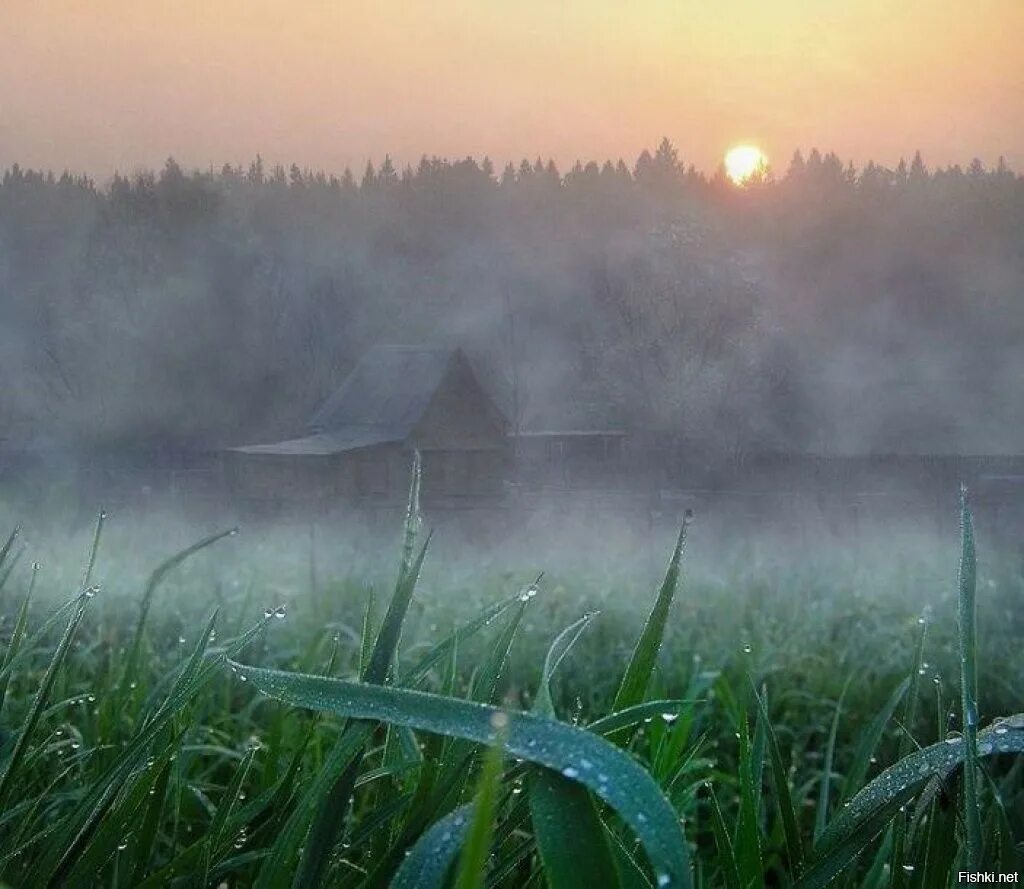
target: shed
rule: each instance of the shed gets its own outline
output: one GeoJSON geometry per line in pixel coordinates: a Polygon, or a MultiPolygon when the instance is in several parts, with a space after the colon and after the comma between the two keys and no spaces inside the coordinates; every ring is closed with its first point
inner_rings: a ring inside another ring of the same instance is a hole
{"type": "Polygon", "coordinates": [[[401,502],[406,496],[413,450],[420,450],[423,463],[423,500],[458,505],[495,497],[501,492],[507,452],[507,421],[480,383],[466,355],[459,349],[380,345],[368,350],[341,386],[315,411],[302,435],[289,440],[231,448],[229,477],[237,495],[253,499],[278,503],[314,501],[326,505],[339,500],[358,500],[384,504],[401,502]]]}

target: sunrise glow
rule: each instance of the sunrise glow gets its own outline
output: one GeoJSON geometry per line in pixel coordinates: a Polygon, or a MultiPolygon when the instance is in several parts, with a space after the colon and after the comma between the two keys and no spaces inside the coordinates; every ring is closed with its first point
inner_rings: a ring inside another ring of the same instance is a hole
{"type": "Polygon", "coordinates": [[[756,174],[763,173],[767,168],[768,160],[765,154],[758,148],[752,145],[738,145],[729,149],[724,158],[726,173],[735,184],[742,185],[756,174]]]}

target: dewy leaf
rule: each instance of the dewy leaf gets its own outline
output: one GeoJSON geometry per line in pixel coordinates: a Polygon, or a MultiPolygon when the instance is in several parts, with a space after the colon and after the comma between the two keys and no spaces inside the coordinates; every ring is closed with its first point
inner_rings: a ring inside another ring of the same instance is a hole
{"type": "Polygon", "coordinates": [[[615,697],[612,710],[618,711],[642,702],[644,698],[663,638],[669,610],[677,588],[690,515],[688,511],[682,523],[676,544],[655,604],[642,631],[615,697]]]}
{"type": "MultiPolygon", "coordinates": [[[[618,886],[618,873],[608,844],[606,832],[593,802],[585,787],[548,769],[531,769],[528,784],[530,812],[537,844],[548,885],[554,889],[573,889],[602,885],[613,889],[618,886]]],[[[553,674],[580,636],[594,615],[588,614],[565,629],[553,642],[545,659],[542,675],[533,710],[537,715],[555,717],[549,686],[553,674]]]]}
{"type": "Polygon", "coordinates": [[[410,851],[391,883],[391,889],[426,889],[443,886],[445,878],[457,856],[464,840],[474,808],[469,804],[456,809],[438,821],[424,833],[410,851]]]}
{"type": "Polygon", "coordinates": [[[972,515],[968,504],[966,487],[961,486],[961,555],[958,574],[958,630],[961,667],[961,685],[962,713],[965,741],[965,760],[963,794],[966,843],[966,869],[975,871],[980,869],[982,852],[982,836],[978,795],[978,767],[977,760],[979,752],[977,741],[978,717],[978,695],[976,653],[977,649],[976,628],[976,559],[972,515]]]}
{"type": "Polygon", "coordinates": [[[583,889],[598,886],[614,889],[619,885],[617,869],[608,844],[606,833],[593,802],[585,787],[547,769],[532,769],[528,780],[530,812],[537,844],[548,885],[553,889],[583,889]]]}
{"type": "Polygon", "coordinates": [[[494,707],[419,692],[329,678],[285,672],[236,664],[238,671],[264,693],[294,705],[358,719],[381,721],[485,744],[495,740],[494,717],[504,713],[508,720],[506,750],[512,755],[555,770],[584,785],[611,806],[639,837],[658,876],[659,886],[692,886],[688,850],[674,810],[652,778],[632,757],[590,732],[533,714],[504,711],[494,707]]]}
{"type": "MultiPolygon", "coordinates": [[[[885,826],[901,804],[913,797],[919,788],[935,776],[945,778],[963,763],[966,751],[965,739],[952,737],[905,757],[884,771],[853,797],[827,827],[815,847],[809,869],[796,885],[802,889],[825,885],[857,856],[860,852],[885,826]]],[[[1003,753],[1024,754],[1024,713],[998,720],[978,735],[978,752],[981,757],[1003,753]]]]}

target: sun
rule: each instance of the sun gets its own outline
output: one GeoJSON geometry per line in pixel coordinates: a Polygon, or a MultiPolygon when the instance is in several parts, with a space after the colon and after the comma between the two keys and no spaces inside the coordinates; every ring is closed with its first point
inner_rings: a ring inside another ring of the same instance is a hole
{"type": "Polygon", "coordinates": [[[736,185],[742,185],[753,176],[763,172],[767,169],[768,161],[767,157],[758,147],[751,145],[737,145],[727,151],[724,158],[724,162],[727,175],[736,185]]]}

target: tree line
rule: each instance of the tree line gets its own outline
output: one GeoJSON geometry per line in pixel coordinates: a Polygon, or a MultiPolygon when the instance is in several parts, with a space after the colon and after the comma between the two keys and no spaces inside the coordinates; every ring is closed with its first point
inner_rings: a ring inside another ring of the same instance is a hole
{"type": "Polygon", "coordinates": [[[189,171],[170,159],[161,170],[119,175],[101,186],[88,177],[10,167],[0,177],[0,366],[6,382],[0,416],[7,441],[54,441],[78,447],[141,443],[232,444],[296,433],[309,413],[374,342],[445,343],[465,347],[517,426],[628,426],[677,435],[695,452],[740,455],[758,450],[883,450],[892,436],[956,443],[960,425],[1006,449],[1015,441],[1007,390],[1024,370],[1017,346],[1024,334],[1024,180],[1003,163],[929,169],[919,154],[891,169],[872,162],[858,168],[829,152],[796,153],[784,171],[764,170],[741,186],[686,165],[665,139],[634,161],[578,162],[565,172],[543,158],[497,168],[488,160],[427,158],[400,170],[388,156],[355,176],[252,163],[189,171]]]}

